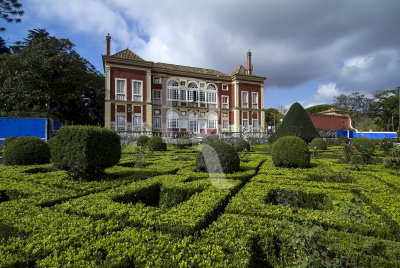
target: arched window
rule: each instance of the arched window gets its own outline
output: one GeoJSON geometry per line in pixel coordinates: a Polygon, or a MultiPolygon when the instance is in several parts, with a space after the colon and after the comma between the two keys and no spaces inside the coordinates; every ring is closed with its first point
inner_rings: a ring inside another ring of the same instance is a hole
{"type": "Polygon", "coordinates": [[[174,80],[170,80],[167,85],[167,99],[170,100],[179,100],[179,93],[178,82],[174,80]]]}
{"type": "Polygon", "coordinates": [[[188,93],[187,100],[190,101],[197,102],[198,100],[198,85],[196,83],[192,82],[191,81],[188,85],[189,91],[188,89],[188,93]]]}
{"type": "Polygon", "coordinates": [[[173,111],[169,111],[167,114],[167,127],[170,128],[178,128],[179,126],[178,122],[179,118],[179,116],[177,112],[173,111]]]}
{"type": "Polygon", "coordinates": [[[170,80],[168,83],[168,86],[177,87],[178,87],[178,82],[174,80],[170,80]]]}
{"type": "Polygon", "coordinates": [[[198,88],[198,85],[196,83],[192,82],[191,81],[188,85],[188,88],[198,88]]]}
{"type": "Polygon", "coordinates": [[[217,94],[215,85],[211,84],[210,83],[207,87],[207,102],[210,103],[216,104],[217,102],[217,94]]]}
{"type": "Polygon", "coordinates": [[[210,113],[207,117],[208,125],[208,129],[216,129],[217,127],[217,115],[214,113],[210,113]]]}
{"type": "Polygon", "coordinates": [[[207,87],[207,90],[216,90],[216,89],[215,85],[211,84],[210,83],[207,87]]]}

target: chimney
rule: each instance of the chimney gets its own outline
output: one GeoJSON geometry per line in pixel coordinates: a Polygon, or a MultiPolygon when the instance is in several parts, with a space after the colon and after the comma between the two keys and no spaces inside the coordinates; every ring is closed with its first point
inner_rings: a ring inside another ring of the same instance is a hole
{"type": "Polygon", "coordinates": [[[253,66],[251,62],[251,54],[250,49],[247,53],[247,69],[246,74],[249,75],[253,75],[253,66]]]}
{"type": "Polygon", "coordinates": [[[110,52],[111,38],[110,34],[108,32],[108,35],[106,37],[106,55],[109,56],[110,56],[110,52]]]}

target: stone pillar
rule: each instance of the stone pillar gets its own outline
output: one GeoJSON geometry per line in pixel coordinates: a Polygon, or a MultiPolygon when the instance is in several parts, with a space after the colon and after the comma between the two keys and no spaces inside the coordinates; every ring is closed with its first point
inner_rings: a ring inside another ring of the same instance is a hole
{"type": "Polygon", "coordinates": [[[146,104],[146,131],[152,131],[152,116],[153,112],[152,105],[152,101],[151,78],[151,72],[149,69],[147,72],[146,82],[147,84],[146,90],[147,88],[146,104]]]}
{"type": "Polygon", "coordinates": [[[260,124],[261,132],[265,133],[265,119],[264,102],[264,88],[265,87],[261,86],[261,92],[260,90],[261,98],[261,111],[260,122],[259,122],[260,124]]]}
{"type": "Polygon", "coordinates": [[[104,121],[106,129],[107,128],[111,128],[111,104],[110,93],[111,81],[110,66],[106,65],[105,70],[105,110],[104,117],[105,115],[104,121]]]}

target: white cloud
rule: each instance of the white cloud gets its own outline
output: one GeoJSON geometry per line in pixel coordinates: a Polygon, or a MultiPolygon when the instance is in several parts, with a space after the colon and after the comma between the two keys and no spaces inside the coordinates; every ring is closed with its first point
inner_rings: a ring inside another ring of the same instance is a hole
{"type": "Polygon", "coordinates": [[[38,17],[58,22],[70,30],[97,37],[101,36],[105,46],[104,36],[109,32],[112,37],[112,53],[128,47],[146,60],[157,61],[216,69],[229,74],[238,64],[246,64],[246,53],[249,48],[253,53],[254,72],[259,75],[268,77],[264,88],[274,87],[280,89],[292,90],[311,81],[319,81],[323,83],[313,97],[299,95],[297,99],[310,99],[309,103],[322,103],[330,100],[339,87],[343,92],[360,91],[365,93],[375,90],[392,88],[399,85],[400,33],[398,28],[400,7],[395,1],[386,1],[377,3],[373,0],[338,1],[330,3],[315,0],[303,1],[289,0],[284,2],[277,0],[244,2],[237,0],[205,1],[107,0],[73,0],[65,1],[43,0],[31,0],[25,4],[35,11],[38,17]],[[340,70],[334,64],[339,61],[344,63],[340,70]],[[385,19],[381,20],[381,14],[385,14],[385,19]]]}
{"type": "Polygon", "coordinates": [[[337,88],[336,83],[327,83],[329,84],[325,84],[319,85],[315,95],[313,95],[312,99],[308,101],[304,101],[305,105],[305,107],[309,107],[314,105],[331,103],[335,96],[337,96],[341,94],[341,90],[337,88]]]}
{"type": "Polygon", "coordinates": [[[355,57],[344,61],[344,68],[351,68],[355,67],[358,68],[365,69],[369,67],[373,60],[373,57],[371,56],[368,56],[364,57],[355,57]]]}

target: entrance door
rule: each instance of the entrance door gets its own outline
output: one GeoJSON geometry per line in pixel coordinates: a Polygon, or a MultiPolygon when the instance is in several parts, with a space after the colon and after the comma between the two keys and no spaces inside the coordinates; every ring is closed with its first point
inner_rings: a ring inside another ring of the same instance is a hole
{"type": "Polygon", "coordinates": [[[189,114],[189,121],[188,128],[188,132],[199,133],[199,122],[196,113],[193,112],[189,114]]]}

